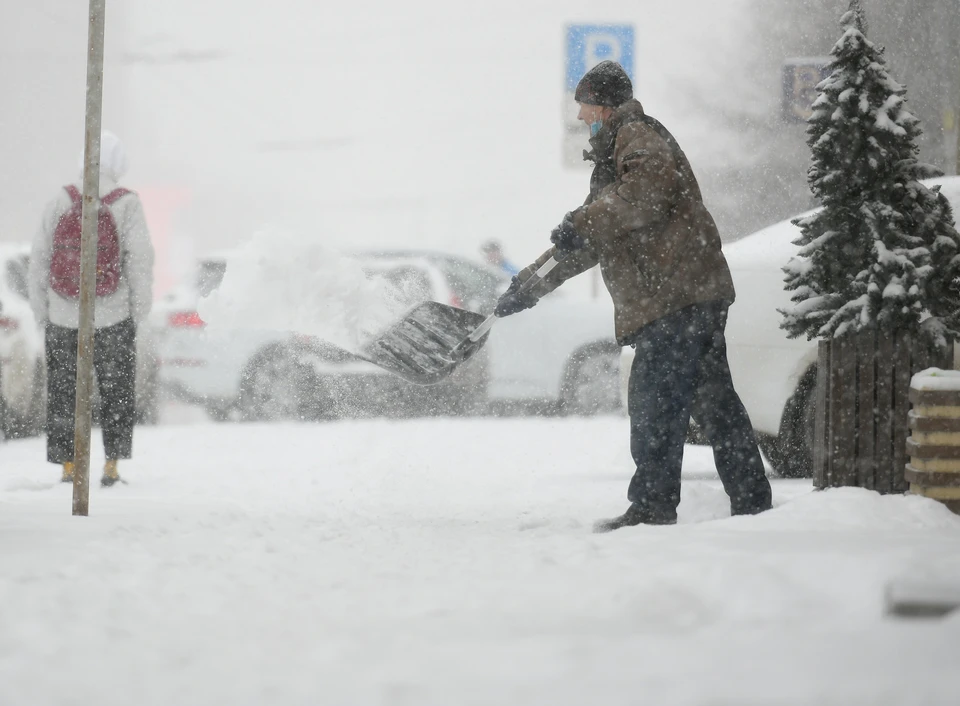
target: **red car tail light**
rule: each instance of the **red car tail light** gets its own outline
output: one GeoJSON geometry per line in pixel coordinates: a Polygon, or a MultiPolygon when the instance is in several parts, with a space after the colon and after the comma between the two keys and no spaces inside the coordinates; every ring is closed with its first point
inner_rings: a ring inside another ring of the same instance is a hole
{"type": "Polygon", "coordinates": [[[197,312],[177,312],[169,315],[168,320],[168,326],[176,328],[201,328],[205,326],[205,322],[202,320],[197,312]]]}
{"type": "Polygon", "coordinates": [[[0,329],[9,331],[13,331],[19,329],[19,320],[11,317],[0,316],[0,329]]]}

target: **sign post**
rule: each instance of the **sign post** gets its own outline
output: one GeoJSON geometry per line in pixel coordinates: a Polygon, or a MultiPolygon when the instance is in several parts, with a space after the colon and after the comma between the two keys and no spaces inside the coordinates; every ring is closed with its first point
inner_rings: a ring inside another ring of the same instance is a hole
{"type": "MultiPolygon", "coordinates": [[[[563,164],[569,168],[584,168],[592,164],[583,160],[583,153],[589,146],[589,130],[577,117],[579,109],[575,101],[576,86],[585,73],[601,62],[607,60],[615,61],[622,66],[632,81],[634,80],[634,29],[632,25],[592,24],[588,25],[568,25],[566,29],[566,52],[564,104],[562,109],[563,121],[563,164]]],[[[593,268],[591,283],[592,298],[598,297],[600,291],[599,268],[593,268]]]]}
{"type": "Polygon", "coordinates": [[[781,110],[783,121],[790,123],[806,123],[813,111],[812,107],[817,95],[817,86],[830,75],[829,65],[833,59],[828,56],[822,57],[791,58],[784,61],[781,71],[782,81],[781,110]]]}
{"type": "Polygon", "coordinates": [[[72,514],[76,516],[87,516],[89,508],[89,467],[90,463],[92,366],[94,342],[94,315],[98,229],[100,157],[105,13],[105,0],[89,0],[89,13],[83,183],[78,343],[75,434],[74,439],[74,476],[72,514]]]}
{"type": "Polygon", "coordinates": [[[564,129],[563,160],[566,167],[581,167],[589,165],[583,159],[583,150],[588,147],[589,131],[577,118],[578,108],[574,100],[576,86],[585,73],[604,60],[611,60],[620,63],[630,78],[634,81],[634,27],[627,24],[621,25],[606,24],[602,25],[569,25],[566,29],[566,56],[563,116],[564,129]]]}

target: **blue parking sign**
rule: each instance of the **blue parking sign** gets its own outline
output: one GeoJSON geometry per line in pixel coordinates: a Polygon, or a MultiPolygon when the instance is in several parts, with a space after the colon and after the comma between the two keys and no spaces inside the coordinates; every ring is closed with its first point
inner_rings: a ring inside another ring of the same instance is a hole
{"type": "Polygon", "coordinates": [[[831,74],[832,56],[806,58],[791,58],[784,61],[782,67],[782,115],[785,122],[806,123],[813,113],[813,104],[818,95],[818,85],[831,74]]]}
{"type": "Polygon", "coordinates": [[[574,99],[576,86],[585,73],[604,60],[616,61],[622,66],[630,78],[634,81],[634,30],[632,25],[607,24],[567,25],[566,32],[565,99],[563,110],[564,131],[563,146],[563,161],[566,166],[583,168],[587,166],[583,158],[584,148],[588,146],[589,131],[577,118],[578,107],[574,99]]]}
{"type": "Polygon", "coordinates": [[[568,25],[567,30],[566,55],[566,87],[568,92],[573,92],[578,82],[586,72],[602,61],[611,60],[621,64],[630,78],[634,80],[634,30],[632,25],[607,25],[568,25]]]}

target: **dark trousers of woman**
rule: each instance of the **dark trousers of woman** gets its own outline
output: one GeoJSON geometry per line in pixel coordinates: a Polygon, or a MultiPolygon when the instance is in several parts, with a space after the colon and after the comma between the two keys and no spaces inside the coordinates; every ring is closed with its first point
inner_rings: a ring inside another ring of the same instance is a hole
{"type": "Polygon", "coordinates": [[[654,321],[641,329],[633,340],[636,352],[630,375],[628,405],[631,424],[631,449],[637,469],[628,489],[628,500],[638,505],[647,522],[675,522],[680,495],[683,450],[691,415],[698,424],[713,450],[716,468],[730,500],[732,514],[752,514],[771,508],[771,493],[752,426],[742,402],[734,388],[728,363],[724,333],[728,304],[717,301],[690,306],[654,321]]]}
{"type": "MultiPolygon", "coordinates": [[[[100,418],[106,459],[131,459],[133,431],[135,419],[136,328],[132,320],[128,319],[116,325],[99,329],[95,332],[93,361],[100,398],[100,418]]],[[[45,333],[47,373],[47,457],[49,462],[60,464],[73,460],[74,447],[78,330],[47,324],[45,333]]]]}

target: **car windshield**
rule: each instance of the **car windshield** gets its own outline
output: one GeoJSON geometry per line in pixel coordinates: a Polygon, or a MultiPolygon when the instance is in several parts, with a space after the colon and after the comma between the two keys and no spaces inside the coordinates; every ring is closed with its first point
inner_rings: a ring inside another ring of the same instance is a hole
{"type": "Polygon", "coordinates": [[[29,298],[28,286],[27,284],[28,256],[24,255],[9,259],[5,264],[7,284],[11,291],[17,295],[25,299],[29,298]]]}
{"type": "Polygon", "coordinates": [[[226,269],[226,262],[217,260],[206,260],[200,262],[198,266],[197,279],[197,290],[200,297],[206,297],[217,289],[222,282],[226,269]]]}

